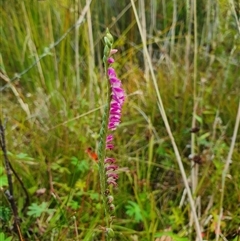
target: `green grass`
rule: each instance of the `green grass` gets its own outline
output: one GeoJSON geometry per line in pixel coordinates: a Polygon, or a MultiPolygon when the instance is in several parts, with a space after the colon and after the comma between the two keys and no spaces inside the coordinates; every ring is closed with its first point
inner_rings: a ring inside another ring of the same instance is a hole
{"type": "MultiPolygon", "coordinates": [[[[1,56],[0,60],[1,74],[1,119],[6,122],[6,137],[9,160],[30,194],[29,208],[21,212],[25,202],[25,195],[18,181],[14,177],[14,193],[21,220],[21,231],[26,240],[106,240],[100,227],[105,225],[99,188],[98,166],[84,153],[87,147],[97,148],[104,103],[106,99],[106,85],[102,61],[103,47],[103,37],[108,26],[115,39],[115,47],[119,49],[115,61],[116,70],[128,95],[123,108],[122,122],[115,134],[115,149],[113,154],[121,167],[128,167],[130,172],[121,174],[115,194],[116,211],[113,226],[116,236],[115,240],[162,240],[160,236],[167,235],[174,240],[194,240],[197,235],[194,224],[190,229],[191,209],[187,197],[183,197],[185,187],[169,134],[158,106],[157,88],[160,92],[167,118],[191,187],[191,181],[196,181],[193,197],[197,199],[197,212],[205,240],[238,240],[232,235],[239,230],[240,220],[239,206],[240,186],[239,165],[240,156],[239,152],[240,140],[238,135],[234,146],[222,200],[221,192],[224,168],[230,149],[238,109],[240,88],[239,65],[240,44],[239,37],[239,5],[237,1],[197,1],[195,20],[193,5],[186,6],[186,1],[145,1],[145,9],[139,5],[138,14],[143,27],[146,16],[146,29],[142,27],[155,76],[151,75],[144,50],[144,40],[141,36],[132,4],[121,1],[92,1],[90,9],[77,30],[73,27],[83,10],[87,1],[23,1],[1,1],[1,56]],[[197,177],[191,177],[192,170],[196,171],[188,157],[191,153],[191,142],[195,153],[201,156],[203,163],[198,166],[197,177]],[[200,131],[191,136],[193,117],[200,131]],[[219,224],[221,229],[221,234],[218,239],[215,229],[219,224]],[[223,208],[222,221],[217,217],[223,208]],[[154,4],[155,11],[151,12],[150,4],[154,4]],[[157,89],[152,81],[156,77],[157,89]]],[[[17,241],[17,235],[11,229],[13,221],[10,206],[4,194],[8,188],[2,162],[0,170],[1,197],[0,202],[0,236],[5,241],[9,237],[17,241]]]]}

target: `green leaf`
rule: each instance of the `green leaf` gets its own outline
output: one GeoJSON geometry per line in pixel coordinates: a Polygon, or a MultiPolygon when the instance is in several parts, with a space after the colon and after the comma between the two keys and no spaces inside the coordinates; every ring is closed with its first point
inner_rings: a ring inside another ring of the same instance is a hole
{"type": "Polygon", "coordinates": [[[11,241],[12,239],[12,237],[5,237],[5,234],[1,232],[0,235],[0,241],[11,241]]]}
{"type": "Polygon", "coordinates": [[[75,210],[77,210],[79,207],[79,202],[71,200],[69,204],[67,205],[70,207],[75,210]]]}
{"type": "Polygon", "coordinates": [[[99,200],[99,193],[94,192],[90,192],[92,193],[89,193],[91,199],[94,200],[99,200]]]}
{"type": "Polygon", "coordinates": [[[51,167],[52,167],[53,170],[56,170],[60,173],[64,173],[71,174],[71,173],[67,167],[62,167],[64,166],[57,164],[59,163],[53,163],[51,167]]]}
{"type": "Polygon", "coordinates": [[[4,186],[8,186],[8,180],[6,175],[2,175],[1,177],[0,175],[0,188],[4,186]]]}
{"type": "Polygon", "coordinates": [[[126,210],[127,208],[126,214],[130,216],[131,217],[133,217],[136,222],[139,222],[143,220],[142,212],[138,204],[134,202],[130,201],[128,201],[129,205],[126,205],[126,210]]]}
{"type": "Polygon", "coordinates": [[[8,222],[10,220],[11,216],[11,211],[8,207],[0,206],[0,220],[4,222],[8,222]]]}
{"type": "Polygon", "coordinates": [[[194,116],[197,121],[201,124],[203,123],[202,118],[196,114],[194,116]]]}
{"type": "Polygon", "coordinates": [[[28,160],[31,161],[29,160],[34,160],[34,158],[30,157],[29,157],[27,153],[20,153],[16,155],[16,158],[21,159],[28,160]]]}
{"type": "Polygon", "coordinates": [[[77,171],[83,172],[83,173],[89,170],[90,166],[89,168],[89,162],[85,160],[81,160],[81,162],[77,157],[73,156],[72,158],[71,156],[71,164],[75,166],[76,166],[77,171]]]}
{"type": "Polygon", "coordinates": [[[36,218],[41,216],[43,212],[50,214],[52,214],[54,211],[54,209],[48,209],[48,203],[44,202],[43,203],[39,205],[35,203],[33,203],[28,209],[30,210],[26,213],[30,216],[36,217],[36,218]]]}
{"type": "Polygon", "coordinates": [[[161,156],[165,156],[166,152],[166,148],[162,145],[161,145],[157,148],[156,153],[161,156]]]}
{"type": "Polygon", "coordinates": [[[0,166],[0,175],[4,174],[4,170],[5,170],[3,166],[0,166]]]}
{"type": "Polygon", "coordinates": [[[233,241],[239,241],[239,236],[236,236],[233,241]]]}
{"type": "Polygon", "coordinates": [[[161,237],[165,236],[170,237],[174,240],[172,241],[188,241],[189,239],[185,237],[181,237],[176,234],[172,232],[160,232],[158,233],[157,233],[153,236],[156,237],[161,237]]]}

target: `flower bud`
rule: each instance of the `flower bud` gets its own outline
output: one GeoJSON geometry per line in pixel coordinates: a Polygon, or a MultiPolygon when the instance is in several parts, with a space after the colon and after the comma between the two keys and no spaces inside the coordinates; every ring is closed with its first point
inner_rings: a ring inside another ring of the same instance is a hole
{"type": "MultiPolygon", "coordinates": [[[[108,63],[110,64],[114,63],[114,59],[110,57],[109,59],[108,57],[108,63]]],[[[110,53],[111,55],[111,50],[110,53]]]]}
{"type": "Polygon", "coordinates": [[[113,202],[114,198],[112,195],[110,195],[106,198],[108,199],[108,204],[111,204],[113,202]]]}
{"type": "Polygon", "coordinates": [[[106,36],[108,39],[111,45],[113,44],[114,40],[112,35],[108,32],[107,31],[106,36]]]}
{"type": "Polygon", "coordinates": [[[106,189],[104,193],[106,197],[107,196],[110,194],[110,190],[108,189],[106,189]]]}
{"type": "Polygon", "coordinates": [[[109,228],[106,228],[106,232],[109,237],[112,238],[115,236],[113,229],[109,228]]]}
{"type": "Polygon", "coordinates": [[[115,211],[115,205],[114,204],[111,204],[110,203],[109,208],[111,212],[115,211]]]}
{"type": "Polygon", "coordinates": [[[107,63],[107,58],[104,54],[103,61],[105,63],[107,63]]]}
{"type": "Polygon", "coordinates": [[[109,56],[111,47],[108,47],[108,45],[105,45],[104,50],[104,56],[108,57],[109,56]]]}
{"type": "MultiPolygon", "coordinates": [[[[105,46],[108,46],[111,50],[112,44],[108,37],[104,37],[105,46]]],[[[110,53],[110,52],[109,51],[109,53],[110,53]]]]}
{"type": "Polygon", "coordinates": [[[111,55],[112,55],[118,52],[118,50],[116,49],[111,49],[110,54],[111,55]]]}

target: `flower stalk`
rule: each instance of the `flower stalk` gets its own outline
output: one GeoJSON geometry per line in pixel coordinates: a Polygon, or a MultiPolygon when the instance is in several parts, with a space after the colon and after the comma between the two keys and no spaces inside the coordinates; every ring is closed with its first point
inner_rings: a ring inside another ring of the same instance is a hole
{"type": "Polygon", "coordinates": [[[105,73],[108,84],[107,87],[108,88],[107,95],[107,102],[105,106],[102,122],[100,133],[100,139],[98,147],[99,167],[100,185],[106,221],[106,226],[104,229],[107,235],[107,239],[110,240],[114,237],[114,232],[112,228],[113,213],[115,209],[115,207],[113,203],[114,199],[112,192],[113,188],[117,187],[118,171],[118,165],[116,164],[116,160],[112,157],[108,157],[107,155],[114,147],[114,138],[113,131],[116,129],[120,122],[121,116],[121,111],[125,98],[125,94],[122,88],[121,80],[118,79],[115,70],[112,66],[114,62],[112,55],[118,51],[112,48],[113,44],[113,37],[107,29],[104,39],[105,44],[103,60],[105,69],[105,73]]]}

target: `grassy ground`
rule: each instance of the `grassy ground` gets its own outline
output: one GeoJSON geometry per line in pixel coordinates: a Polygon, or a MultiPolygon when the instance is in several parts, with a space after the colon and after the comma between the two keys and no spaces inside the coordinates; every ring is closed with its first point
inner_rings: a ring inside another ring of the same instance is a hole
{"type": "MultiPolygon", "coordinates": [[[[115,68],[127,94],[121,123],[115,134],[115,146],[114,155],[121,167],[128,167],[129,171],[120,175],[117,188],[114,192],[116,210],[113,225],[116,235],[115,240],[149,241],[177,240],[195,240],[197,234],[192,210],[185,192],[186,186],[179,162],[183,165],[195,204],[203,240],[237,240],[240,226],[240,139],[238,134],[235,143],[233,137],[239,103],[240,83],[239,67],[240,45],[240,7],[238,1],[164,1],[136,1],[136,13],[133,1],[91,1],[90,9],[84,0],[43,1],[7,1],[1,0],[1,56],[0,60],[1,88],[1,119],[5,123],[6,143],[10,162],[23,183],[29,195],[29,202],[24,210],[27,198],[17,178],[13,177],[14,195],[21,222],[21,231],[25,240],[107,240],[100,227],[104,227],[105,223],[99,188],[98,166],[85,152],[87,147],[97,148],[104,103],[106,99],[106,84],[102,62],[103,48],[103,37],[108,26],[115,39],[115,47],[120,50],[116,55],[115,68]],[[225,178],[224,172],[230,158],[231,162],[225,178]]],[[[1,196],[0,201],[0,240],[18,240],[16,233],[12,230],[13,217],[9,203],[4,193],[9,188],[3,162],[0,167],[1,196]]]]}

